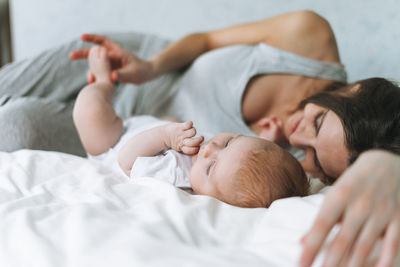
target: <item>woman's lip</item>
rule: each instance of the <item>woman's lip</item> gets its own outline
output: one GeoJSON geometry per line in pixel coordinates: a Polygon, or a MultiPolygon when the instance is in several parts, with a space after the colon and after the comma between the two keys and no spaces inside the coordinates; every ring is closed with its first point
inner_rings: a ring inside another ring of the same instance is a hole
{"type": "Polygon", "coordinates": [[[302,119],[301,117],[293,126],[291,130],[291,134],[293,134],[295,132],[299,125],[302,119]]]}

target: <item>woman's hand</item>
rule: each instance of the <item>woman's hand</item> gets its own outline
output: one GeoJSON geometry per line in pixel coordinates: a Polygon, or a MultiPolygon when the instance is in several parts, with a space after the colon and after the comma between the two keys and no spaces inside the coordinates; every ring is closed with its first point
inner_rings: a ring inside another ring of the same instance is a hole
{"type": "MultiPolygon", "coordinates": [[[[140,59],[111,40],[103,36],[91,34],[84,34],[80,37],[83,41],[93,43],[101,46],[107,49],[107,55],[110,60],[112,69],[111,76],[111,80],[115,82],[118,81],[127,83],[140,84],[154,78],[154,73],[152,63],[149,61],[145,61],[140,59]]],[[[71,52],[70,57],[73,60],[80,59],[84,59],[88,57],[90,48],[86,49],[82,49],[71,52]]],[[[89,72],[88,79],[89,83],[95,82],[95,78],[93,74],[89,72]]]]}
{"type": "Polygon", "coordinates": [[[328,192],[324,202],[315,222],[311,229],[302,239],[304,249],[300,260],[301,266],[310,266],[318,253],[330,231],[336,223],[341,223],[339,231],[327,249],[323,266],[364,266],[375,244],[382,238],[382,245],[378,261],[376,266],[393,266],[395,259],[399,252],[400,244],[400,156],[378,150],[372,150],[362,154],[356,162],[345,172],[328,192]]]}

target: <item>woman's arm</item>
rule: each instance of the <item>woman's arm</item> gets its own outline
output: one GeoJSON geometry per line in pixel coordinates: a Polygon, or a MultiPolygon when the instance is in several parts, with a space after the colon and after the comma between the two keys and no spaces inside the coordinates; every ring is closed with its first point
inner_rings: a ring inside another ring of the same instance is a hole
{"type": "Polygon", "coordinates": [[[383,238],[382,246],[378,261],[377,266],[393,266],[396,257],[400,251],[400,156],[380,150],[372,150],[362,154],[357,160],[338,180],[328,192],[320,211],[310,231],[302,240],[304,248],[301,259],[301,266],[310,266],[334,225],[340,222],[340,230],[326,251],[325,262],[326,266],[365,266],[368,257],[379,239],[383,238]]]}
{"type": "MultiPolygon", "coordinates": [[[[250,23],[238,25],[210,32],[190,34],[177,41],[158,54],[154,56],[148,61],[144,61],[136,57],[112,41],[103,36],[87,34],[81,36],[83,40],[101,45],[108,49],[110,58],[115,61],[112,77],[114,81],[119,80],[123,82],[141,83],[152,79],[168,72],[179,69],[189,64],[202,54],[211,50],[226,46],[241,44],[251,45],[263,42],[297,54],[319,60],[335,62],[340,61],[334,35],[327,21],[312,11],[298,11],[250,23]]],[[[87,58],[87,49],[71,52],[71,59],[87,58]]]]}
{"type": "Polygon", "coordinates": [[[151,59],[156,75],[162,74],[177,69],[188,64],[205,52],[222,47],[233,45],[242,44],[251,45],[263,42],[297,54],[319,60],[340,62],[335,38],[332,30],[328,22],[323,18],[317,14],[311,11],[299,11],[281,15],[263,20],[255,22],[238,25],[210,32],[192,34],[185,37],[173,44],[151,59]]]}
{"type": "Polygon", "coordinates": [[[186,154],[195,154],[198,152],[200,143],[203,141],[203,137],[194,138],[196,131],[191,121],[181,123],[173,123],[166,125],[153,128],[143,132],[131,138],[121,149],[118,156],[118,162],[122,170],[129,176],[133,165],[137,157],[143,157],[154,156],[158,154],[162,151],[171,148],[179,152],[182,152],[186,154]]]}

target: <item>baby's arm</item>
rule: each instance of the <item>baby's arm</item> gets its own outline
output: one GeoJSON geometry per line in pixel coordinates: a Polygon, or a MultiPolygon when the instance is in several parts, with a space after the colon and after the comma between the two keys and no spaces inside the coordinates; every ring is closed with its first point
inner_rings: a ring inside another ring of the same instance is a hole
{"type": "Polygon", "coordinates": [[[121,149],[118,156],[118,162],[123,171],[129,176],[133,165],[137,157],[154,156],[167,149],[171,149],[191,155],[197,153],[200,145],[204,138],[200,137],[194,138],[196,131],[191,120],[183,123],[172,123],[167,125],[156,127],[141,133],[131,138],[121,149]]]}

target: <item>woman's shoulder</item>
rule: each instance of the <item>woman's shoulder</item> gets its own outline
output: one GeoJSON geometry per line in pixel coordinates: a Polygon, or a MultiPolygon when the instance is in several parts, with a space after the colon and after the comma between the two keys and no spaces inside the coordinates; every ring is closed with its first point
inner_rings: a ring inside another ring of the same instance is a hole
{"type": "Polygon", "coordinates": [[[340,63],[340,59],[335,36],[329,22],[321,16],[313,11],[304,10],[285,14],[272,18],[268,20],[268,26],[265,30],[269,30],[263,42],[286,51],[316,60],[329,62],[340,63]]]}
{"type": "Polygon", "coordinates": [[[208,51],[227,46],[237,45],[241,44],[246,45],[253,45],[262,42],[273,46],[302,56],[321,61],[340,63],[340,60],[335,37],[332,29],[328,21],[313,11],[304,10],[284,14],[253,22],[237,25],[223,29],[200,34],[205,41],[206,50],[208,51]]]}

